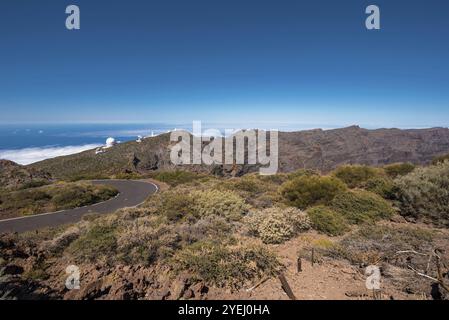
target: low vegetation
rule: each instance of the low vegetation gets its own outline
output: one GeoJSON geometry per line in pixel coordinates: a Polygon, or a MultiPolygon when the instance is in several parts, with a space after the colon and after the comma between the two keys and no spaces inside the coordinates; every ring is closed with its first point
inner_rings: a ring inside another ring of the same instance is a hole
{"type": "Polygon", "coordinates": [[[381,169],[367,166],[359,165],[345,165],[347,166],[342,166],[333,171],[333,175],[345,183],[350,188],[354,188],[363,187],[365,183],[369,180],[380,176],[384,176],[385,174],[381,169]]]}
{"type": "Polygon", "coordinates": [[[115,230],[114,226],[108,225],[95,224],[84,234],[82,235],[69,246],[68,251],[69,252],[79,257],[83,261],[93,262],[94,261],[99,260],[103,257],[106,258],[112,254],[114,254],[117,245],[116,240],[115,230]]]}
{"type": "Polygon", "coordinates": [[[288,205],[294,206],[300,209],[305,209],[311,206],[320,205],[328,205],[336,195],[346,190],[345,184],[340,180],[334,177],[311,175],[313,176],[303,175],[305,176],[296,177],[284,183],[281,187],[281,193],[288,205]]]}
{"type": "MultiPolygon", "coordinates": [[[[26,243],[39,243],[30,252],[39,252],[39,258],[25,260],[35,266],[22,274],[29,281],[51,286],[64,271],[68,261],[89,270],[95,270],[118,283],[119,289],[102,285],[100,294],[106,295],[126,287],[125,278],[132,274],[132,292],[143,285],[149,275],[154,276],[139,298],[146,298],[146,293],[169,288],[170,295],[161,295],[156,298],[192,298],[191,292],[185,295],[175,288],[187,289],[199,284],[209,287],[224,288],[231,293],[256,286],[268,278],[273,278],[287,267],[297,263],[297,258],[311,259],[311,248],[317,265],[332,259],[332,268],[352,264],[348,272],[373,264],[382,266],[383,281],[399,281],[400,277],[388,276],[397,272],[408,275],[412,281],[398,285],[405,292],[417,285],[409,266],[426,271],[429,252],[447,246],[449,238],[443,231],[421,223],[430,223],[447,228],[449,219],[449,162],[443,162],[426,167],[415,167],[409,164],[396,164],[379,168],[363,166],[344,166],[325,176],[311,170],[299,170],[293,173],[264,176],[250,174],[240,177],[227,178],[177,171],[159,172],[151,176],[170,185],[150,197],[144,204],[136,208],[125,208],[111,215],[90,215],[74,225],[55,230],[17,236],[26,243]],[[418,258],[400,257],[398,252],[419,252],[418,258]],[[410,220],[421,222],[417,225],[406,224],[398,213],[410,220]],[[148,274],[136,276],[142,269],[148,274]]],[[[37,187],[14,192],[31,203],[46,207],[51,203],[55,208],[77,206],[104,194],[94,186],[79,182],[37,187]]],[[[2,253],[0,257],[0,266],[9,264],[11,259],[2,253]]],[[[115,193],[110,190],[103,192],[110,196],[115,193]]],[[[16,201],[26,206],[27,201],[16,201]]],[[[429,267],[429,274],[435,270],[429,267]]],[[[422,288],[429,288],[426,282],[422,288]]]]}
{"type": "Polygon", "coordinates": [[[417,168],[412,172],[402,177],[397,178],[395,182],[397,187],[397,198],[399,202],[401,213],[404,217],[433,223],[439,226],[449,226],[449,162],[442,162],[432,166],[417,168]]]}
{"type": "Polygon", "coordinates": [[[186,192],[166,191],[168,192],[161,193],[157,195],[152,199],[152,203],[157,205],[157,213],[166,217],[172,221],[177,221],[182,219],[186,220],[196,216],[193,209],[194,205],[194,200],[190,193],[186,192]]]}
{"type": "Polygon", "coordinates": [[[392,217],[395,211],[390,203],[378,195],[368,191],[362,190],[351,190],[337,195],[332,201],[330,205],[335,211],[340,214],[351,224],[370,223],[383,219],[387,219],[392,217]]]}
{"type": "Polygon", "coordinates": [[[328,207],[322,206],[317,206],[307,210],[309,216],[312,223],[313,228],[330,236],[338,236],[343,234],[349,230],[348,224],[346,220],[343,216],[332,209],[328,207]]]}
{"type": "Polygon", "coordinates": [[[62,183],[62,182],[46,186],[34,188],[23,189],[15,191],[3,192],[0,195],[0,218],[37,214],[39,213],[50,212],[78,207],[88,205],[107,200],[115,196],[118,192],[112,187],[100,185],[94,185],[87,183],[62,183]]]}
{"type": "Polygon", "coordinates": [[[390,200],[394,199],[395,195],[395,187],[393,179],[389,177],[379,176],[380,177],[375,177],[368,180],[363,184],[363,189],[373,192],[386,199],[390,200]]]}
{"type": "Polygon", "coordinates": [[[298,209],[294,208],[284,208],[275,207],[261,210],[253,212],[245,218],[245,223],[248,227],[251,234],[260,238],[264,243],[271,244],[277,244],[285,242],[303,231],[310,229],[311,225],[310,219],[305,213],[298,209]]]}
{"type": "Polygon", "coordinates": [[[194,200],[193,209],[199,217],[205,217],[211,215],[216,215],[221,216],[229,220],[239,220],[248,212],[249,208],[242,197],[231,191],[208,190],[206,191],[192,191],[191,196],[194,200]]]}
{"type": "Polygon", "coordinates": [[[442,163],[446,161],[449,161],[449,154],[446,154],[436,157],[432,160],[432,164],[435,165],[440,164],[438,163],[442,163]]]}
{"type": "Polygon", "coordinates": [[[380,261],[389,261],[394,264],[407,267],[403,264],[407,262],[402,259],[397,260],[397,253],[403,251],[414,250],[421,253],[429,253],[434,246],[434,239],[435,237],[431,231],[417,227],[411,226],[366,225],[356,232],[343,237],[337,244],[327,248],[329,254],[347,259],[355,264],[374,264],[380,261]]]}
{"type": "Polygon", "coordinates": [[[415,169],[415,165],[414,165],[410,163],[394,163],[396,164],[391,164],[383,167],[383,168],[389,177],[394,178],[398,177],[399,176],[403,176],[411,172],[415,169]]]}
{"type": "Polygon", "coordinates": [[[237,288],[242,287],[245,283],[259,279],[263,277],[275,275],[280,266],[279,262],[275,256],[265,248],[258,246],[250,246],[238,244],[232,247],[223,246],[219,243],[212,241],[200,241],[184,248],[175,254],[172,260],[176,268],[180,270],[190,270],[197,277],[217,286],[221,287],[225,286],[233,288],[237,288]]]}
{"type": "MultiPolygon", "coordinates": [[[[232,232],[233,222],[228,220],[223,216],[213,213],[205,216],[198,215],[200,219],[185,221],[178,220],[174,221],[168,220],[166,216],[153,214],[151,209],[142,208],[136,213],[138,217],[128,211],[137,209],[127,209],[110,216],[98,218],[75,230],[65,233],[65,239],[70,238],[71,242],[60,239],[57,243],[67,246],[59,254],[70,255],[71,259],[79,264],[88,263],[103,263],[112,266],[118,263],[124,263],[128,265],[135,265],[154,266],[162,264],[173,266],[173,274],[188,272],[194,278],[221,287],[239,288],[244,284],[275,274],[281,267],[275,255],[266,248],[243,241],[237,241],[232,232]]],[[[53,247],[47,244],[47,248],[53,247]]]]}
{"type": "Polygon", "coordinates": [[[205,175],[194,173],[193,172],[177,170],[178,171],[166,171],[160,172],[154,175],[153,174],[153,178],[160,181],[168,184],[172,186],[175,186],[206,178],[207,176],[205,175]]]}

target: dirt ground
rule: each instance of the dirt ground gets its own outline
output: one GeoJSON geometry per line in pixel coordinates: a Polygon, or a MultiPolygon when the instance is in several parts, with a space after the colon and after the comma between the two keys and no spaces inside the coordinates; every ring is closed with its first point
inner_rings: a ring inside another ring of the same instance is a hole
{"type": "MultiPolygon", "coordinates": [[[[358,300],[373,299],[373,292],[367,289],[365,284],[366,278],[364,274],[365,269],[352,266],[348,261],[317,257],[318,262],[312,265],[310,257],[301,258],[302,271],[297,273],[297,265],[298,249],[304,246],[304,237],[298,237],[280,245],[272,247],[286,268],[284,274],[297,300],[358,300]]],[[[271,278],[254,288],[247,288],[234,292],[227,290],[211,288],[208,294],[208,299],[269,300],[289,300],[278,278],[271,278]]],[[[388,279],[381,280],[381,299],[391,300],[420,299],[421,297],[408,294],[396,289],[388,279]]],[[[323,238],[323,236],[312,234],[307,236],[307,241],[323,238]]]]}

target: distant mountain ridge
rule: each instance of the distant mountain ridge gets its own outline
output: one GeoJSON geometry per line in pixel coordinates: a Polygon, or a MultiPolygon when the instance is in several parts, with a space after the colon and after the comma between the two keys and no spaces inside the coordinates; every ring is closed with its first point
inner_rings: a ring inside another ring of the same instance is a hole
{"type": "Polygon", "coordinates": [[[449,152],[449,128],[413,129],[378,129],[374,130],[364,129],[357,126],[352,126],[347,128],[328,130],[316,130],[280,133],[280,158],[282,171],[291,171],[301,167],[317,169],[324,171],[329,171],[342,164],[361,164],[379,166],[399,162],[410,162],[416,164],[425,164],[429,162],[435,157],[449,152]]]}
{"type": "MultiPolygon", "coordinates": [[[[449,153],[449,128],[413,129],[378,129],[374,130],[364,129],[357,126],[352,126],[344,128],[329,130],[318,129],[293,132],[279,132],[279,172],[290,172],[301,168],[314,169],[326,172],[344,164],[361,164],[379,166],[397,162],[410,162],[416,164],[425,164],[430,162],[434,157],[449,153]]],[[[92,150],[68,156],[50,159],[34,164],[28,167],[49,172],[55,177],[64,178],[78,176],[90,176],[137,172],[144,173],[159,170],[179,169],[227,175],[240,175],[258,169],[254,166],[211,166],[196,165],[175,167],[170,161],[170,133],[144,139],[142,142],[128,142],[117,145],[101,154],[97,154],[92,150]]]]}

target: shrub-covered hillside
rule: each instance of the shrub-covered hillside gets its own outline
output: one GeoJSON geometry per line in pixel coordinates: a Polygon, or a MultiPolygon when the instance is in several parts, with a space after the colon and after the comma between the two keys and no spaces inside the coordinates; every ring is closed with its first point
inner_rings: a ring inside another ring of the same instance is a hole
{"type": "Polygon", "coordinates": [[[80,207],[96,203],[107,200],[117,195],[118,191],[111,187],[102,185],[94,185],[87,183],[69,183],[60,182],[38,187],[24,188],[19,190],[11,191],[4,191],[0,193],[0,219],[50,212],[80,207]]]}
{"type": "MultiPolygon", "coordinates": [[[[431,290],[432,281],[416,274],[424,270],[430,277],[437,278],[436,251],[444,272],[448,261],[447,252],[437,251],[449,245],[449,231],[443,228],[447,217],[447,182],[449,163],[443,162],[433,166],[413,168],[407,164],[397,164],[384,168],[373,168],[361,166],[345,166],[327,174],[304,170],[272,176],[246,175],[242,177],[226,178],[194,173],[165,172],[154,177],[168,184],[139,207],[124,209],[107,216],[88,215],[80,223],[57,229],[0,238],[1,257],[0,266],[16,265],[24,269],[13,277],[25,283],[33,283],[39,292],[54,287],[47,297],[73,299],[142,299],[285,298],[277,276],[284,274],[295,292],[302,298],[369,298],[364,287],[366,265],[381,265],[384,297],[399,299],[432,298],[436,292],[431,290]],[[80,291],[66,291],[60,277],[70,263],[80,267],[85,285],[80,291]],[[299,260],[302,264],[302,272],[297,270],[299,260]],[[22,257],[15,249],[25,253],[22,257]]],[[[23,289],[11,293],[24,296],[31,293],[23,289]]],[[[443,285],[437,284],[441,298],[445,297],[443,285]]]]}

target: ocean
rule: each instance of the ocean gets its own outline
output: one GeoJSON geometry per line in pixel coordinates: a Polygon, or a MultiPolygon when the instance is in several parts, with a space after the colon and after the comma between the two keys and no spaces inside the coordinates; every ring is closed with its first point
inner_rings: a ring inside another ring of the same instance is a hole
{"type": "Polygon", "coordinates": [[[162,124],[44,124],[7,124],[5,125],[0,125],[0,159],[7,159],[25,165],[49,158],[71,154],[94,148],[103,145],[108,137],[113,137],[120,142],[124,142],[136,139],[138,135],[145,136],[166,132],[175,128],[174,126],[162,124]]]}

